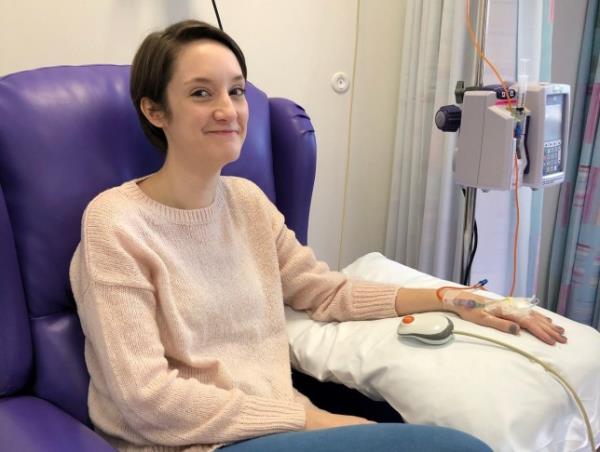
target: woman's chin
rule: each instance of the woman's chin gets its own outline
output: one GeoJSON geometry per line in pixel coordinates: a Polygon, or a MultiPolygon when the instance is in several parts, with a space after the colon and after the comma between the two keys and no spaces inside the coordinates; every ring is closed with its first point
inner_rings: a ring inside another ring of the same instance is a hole
{"type": "Polygon", "coordinates": [[[241,154],[241,149],[228,149],[223,155],[224,166],[230,163],[232,163],[236,161],[240,158],[241,154]]]}

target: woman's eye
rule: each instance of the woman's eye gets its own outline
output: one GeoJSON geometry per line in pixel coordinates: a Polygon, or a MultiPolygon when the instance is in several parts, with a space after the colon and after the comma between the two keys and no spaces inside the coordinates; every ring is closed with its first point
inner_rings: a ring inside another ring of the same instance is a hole
{"type": "Polygon", "coordinates": [[[203,89],[199,89],[192,92],[192,96],[197,97],[208,97],[209,95],[208,91],[203,89]]]}
{"type": "Polygon", "coordinates": [[[246,91],[244,88],[238,87],[233,89],[230,92],[231,95],[238,96],[244,96],[246,91]]]}

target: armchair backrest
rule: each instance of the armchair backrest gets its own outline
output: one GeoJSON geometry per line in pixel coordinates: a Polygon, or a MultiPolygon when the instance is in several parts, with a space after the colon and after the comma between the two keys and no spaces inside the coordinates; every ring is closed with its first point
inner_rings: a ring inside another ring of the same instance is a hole
{"type": "MultiPolygon", "coordinates": [[[[129,97],[129,66],[95,65],[47,68],[23,72],[0,78],[0,303],[0,397],[25,391],[47,400],[88,424],[87,403],[88,375],[83,357],[83,336],[76,313],[68,278],[69,263],[79,239],[82,212],[89,201],[104,189],[152,172],[160,167],[162,158],[144,137],[129,97]]],[[[224,173],[246,177],[257,183],[285,215],[288,226],[305,242],[307,225],[315,168],[315,140],[310,120],[300,107],[285,99],[270,99],[261,91],[249,84],[247,94],[250,110],[248,134],[240,159],[225,168],[224,173]]]]}

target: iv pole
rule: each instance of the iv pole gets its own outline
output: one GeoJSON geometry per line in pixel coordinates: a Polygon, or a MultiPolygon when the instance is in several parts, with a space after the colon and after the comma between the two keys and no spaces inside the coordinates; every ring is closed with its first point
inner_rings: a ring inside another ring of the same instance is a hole
{"type": "MultiPolygon", "coordinates": [[[[463,225],[463,237],[461,259],[460,281],[470,286],[470,274],[467,279],[467,270],[469,263],[471,252],[474,230],[477,189],[472,187],[464,187],[465,193],[465,205],[463,225]]],[[[482,53],[485,53],[485,38],[488,20],[488,0],[478,0],[477,19],[476,34],[482,53]]],[[[479,53],[476,50],[475,57],[475,86],[479,87],[483,87],[483,73],[484,63],[479,53]]]]}

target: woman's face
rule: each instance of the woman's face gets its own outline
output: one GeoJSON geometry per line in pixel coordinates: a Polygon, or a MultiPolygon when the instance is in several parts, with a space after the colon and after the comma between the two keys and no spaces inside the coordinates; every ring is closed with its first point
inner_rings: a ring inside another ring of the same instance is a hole
{"type": "Polygon", "coordinates": [[[203,168],[212,168],[220,170],[224,165],[237,159],[246,135],[248,116],[248,107],[245,95],[245,81],[239,64],[234,54],[225,46],[217,42],[208,40],[198,40],[185,45],[179,51],[175,61],[173,75],[166,88],[166,100],[170,114],[164,115],[161,126],[168,140],[168,155],[181,155],[185,160],[201,158],[203,168]]]}

